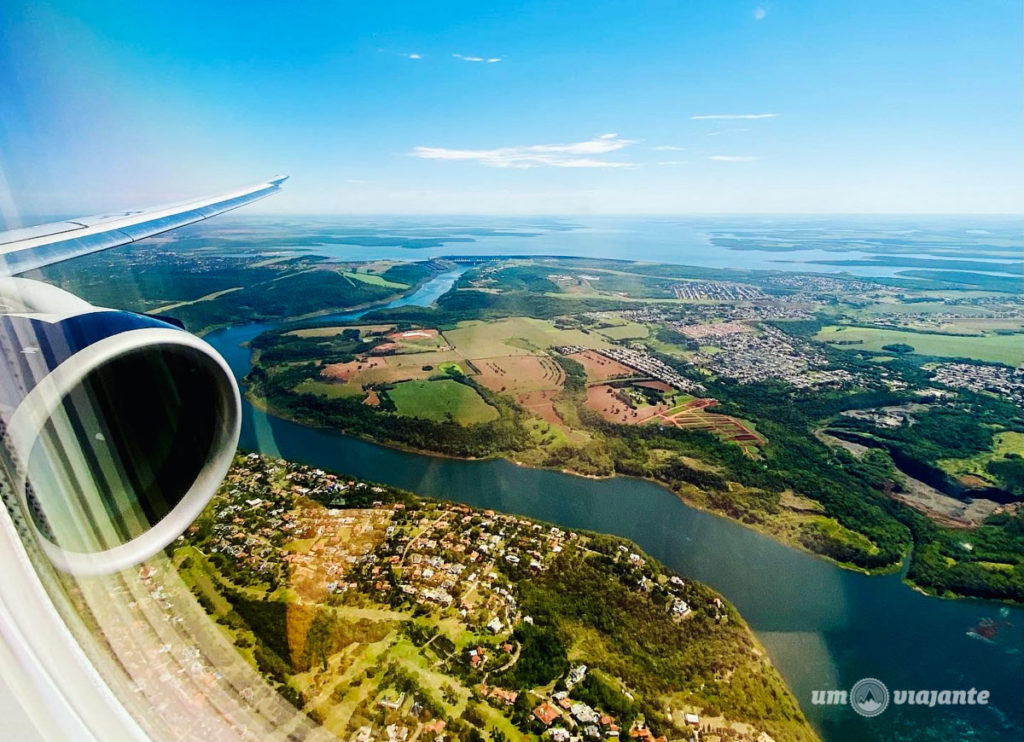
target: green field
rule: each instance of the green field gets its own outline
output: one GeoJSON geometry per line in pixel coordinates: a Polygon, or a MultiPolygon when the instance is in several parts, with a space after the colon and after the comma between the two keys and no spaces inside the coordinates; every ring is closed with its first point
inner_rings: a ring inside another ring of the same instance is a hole
{"type": "Polygon", "coordinates": [[[368,284],[387,288],[404,289],[408,288],[407,284],[393,282],[385,279],[379,275],[375,274],[363,273],[351,271],[338,271],[342,276],[368,284]]]}
{"type": "MultiPolygon", "coordinates": [[[[950,311],[950,305],[942,301],[905,303],[894,301],[869,305],[853,310],[852,314],[861,318],[871,318],[883,315],[896,314],[921,314],[946,313],[950,311]]],[[[968,306],[957,306],[957,313],[966,316],[982,316],[990,310],[984,307],[974,307],[968,306]]]]}
{"type": "Polygon", "coordinates": [[[360,331],[361,336],[369,332],[384,332],[393,329],[393,325],[341,325],[337,326],[325,326],[305,328],[288,331],[285,335],[306,338],[333,337],[340,335],[346,330],[353,329],[360,331]]]}
{"type": "Polygon", "coordinates": [[[641,324],[633,322],[628,322],[623,325],[601,328],[597,331],[606,337],[615,340],[646,338],[649,334],[649,329],[645,326],[641,324]]]}
{"type": "Polygon", "coordinates": [[[455,330],[445,331],[444,337],[465,357],[473,359],[522,354],[534,354],[539,350],[559,345],[580,345],[592,348],[607,348],[610,344],[597,333],[586,333],[580,330],[559,330],[548,321],[522,317],[514,317],[491,322],[473,321],[460,322],[455,330]]]}
{"type": "Polygon", "coordinates": [[[687,350],[677,345],[667,343],[652,336],[645,339],[645,343],[651,350],[680,359],[689,360],[696,352],[687,350]]]}
{"type": "Polygon", "coordinates": [[[994,477],[987,471],[987,464],[992,461],[1001,459],[1010,453],[1021,454],[1024,450],[1024,433],[1009,431],[1005,431],[995,435],[993,449],[969,458],[957,459],[945,459],[937,462],[944,471],[956,477],[967,475],[974,475],[991,482],[994,477]]]}
{"type": "Polygon", "coordinates": [[[418,353],[435,351],[439,348],[447,345],[447,342],[443,336],[439,334],[430,335],[426,337],[419,336],[418,331],[414,329],[392,338],[392,341],[398,344],[404,353],[418,353]]]}
{"type": "Polygon", "coordinates": [[[364,395],[362,388],[356,384],[348,384],[324,382],[312,379],[308,379],[295,386],[294,391],[301,394],[305,393],[314,394],[332,399],[348,397],[360,397],[364,395]]]}
{"type": "Polygon", "coordinates": [[[484,401],[472,387],[449,379],[440,380],[417,380],[402,382],[389,391],[388,395],[395,404],[399,414],[411,417],[417,417],[439,422],[452,419],[461,424],[469,424],[487,422],[498,418],[498,412],[484,401]]]}
{"type": "Polygon", "coordinates": [[[1014,335],[959,336],[920,333],[909,331],[841,326],[825,326],[814,338],[819,341],[843,344],[839,347],[856,350],[882,351],[884,345],[899,344],[910,344],[918,355],[957,358],[967,358],[984,361],[998,362],[1016,366],[1024,364],[1024,336],[1014,335]]]}

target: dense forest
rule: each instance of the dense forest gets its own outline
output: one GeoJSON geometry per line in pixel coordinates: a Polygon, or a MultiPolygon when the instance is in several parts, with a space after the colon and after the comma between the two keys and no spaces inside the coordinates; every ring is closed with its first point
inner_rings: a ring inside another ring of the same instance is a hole
{"type": "MultiPolygon", "coordinates": [[[[561,558],[556,567],[520,584],[522,610],[531,615],[538,624],[570,641],[576,636],[587,634],[590,662],[601,670],[588,682],[573,688],[572,697],[600,702],[604,708],[616,708],[622,713],[641,711],[654,731],[667,727],[658,697],[681,688],[702,688],[701,696],[712,703],[703,710],[709,717],[727,709],[743,709],[743,715],[770,730],[797,730],[804,718],[774,668],[749,660],[755,656],[754,643],[734,608],[724,604],[719,612],[702,610],[682,622],[673,619],[664,606],[665,595],[657,588],[645,595],[627,586],[635,585],[641,569],[628,561],[614,558],[619,545],[627,543],[613,537],[595,536],[591,546],[598,553],[587,557],[578,552],[561,558]],[[633,699],[626,698],[606,677],[630,678],[633,699]]],[[[688,604],[704,606],[714,603],[715,594],[701,584],[686,582],[685,594],[688,604]]],[[[652,561],[647,567],[657,575],[662,568],[652,561]]]]}

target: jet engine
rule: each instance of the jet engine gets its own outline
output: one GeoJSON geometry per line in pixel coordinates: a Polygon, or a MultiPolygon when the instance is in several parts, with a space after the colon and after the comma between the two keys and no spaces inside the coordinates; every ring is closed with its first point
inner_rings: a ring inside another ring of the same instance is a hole
{"type": "Polygon", "coordinates": [[[43,552],[60,569],[77,574],[105,574],[137,564],[168,545],[188,528],[216,491],[234,455],[240,428],[240,397],[233,374],[221,356],[204,341],[157,317],[95,307],[56,287],[26,279],[0,277],[0,458],[15,492],[7,507],[20,509],[23,523],[34,533],[43,552]]]}

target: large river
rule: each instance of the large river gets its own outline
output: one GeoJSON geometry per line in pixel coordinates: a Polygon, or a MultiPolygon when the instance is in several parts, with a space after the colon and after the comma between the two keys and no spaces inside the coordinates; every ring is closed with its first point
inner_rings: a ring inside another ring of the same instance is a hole
{"type": "MultiPolygon", "coordinates": [[[[667,490],[650,482],[627,478],[592,480],[551,471],[522,468],[504,460],[462,461],[409,453],[275,418],[244,404],[241,447],[385,483],[422,494],[534,517],[566,527],[610,533],[631,539],[669,567],[713,586],[738,607],[795,693],[806,714],[825,740],[848,742],[875,740],[1024,740],[1024,609],[982,602],[941,600],[917,593],[902,583],[899,575],[865,577],[776,542],[733,521],[691,508],[667,490]],[[814,689],[847,689],[862,677],[876,677],[894,689],[975,689],[991,691],[990,705],[942,709],[892,705],[879,717],[864,720],[847,707],[812,706],[811,694],[814,689]],[[982,621],[993,621],[998,632],[991,641],[968,635],[982,621]]],[[[241,345],[274,325],[255,324],[218,331],[205,338],[224,355],[239,379],[250,369],[249,352],[241,345]]],[[[411,295],[389,305],[428,305],[449,289],[459,272],[441,275],[411,295]]]]}

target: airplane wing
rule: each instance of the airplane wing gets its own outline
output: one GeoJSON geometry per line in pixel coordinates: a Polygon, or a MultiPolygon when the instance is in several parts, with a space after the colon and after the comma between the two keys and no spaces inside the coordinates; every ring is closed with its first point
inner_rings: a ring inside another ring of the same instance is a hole
{"type": "Polygon", "coordinates": [[[7,231],[0,233],[0,276],[11,276],[73,258],[127,244],[173,229],[188,225],[248,204],[278,192],[288,176],[279,176],[262,183],[220,195],[163,206],[71,220],[7,231]]]}

